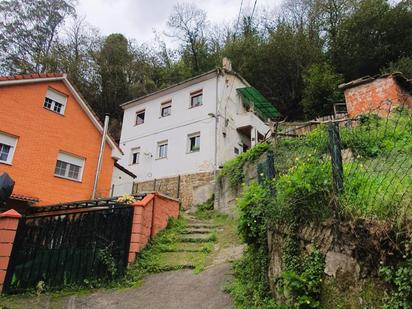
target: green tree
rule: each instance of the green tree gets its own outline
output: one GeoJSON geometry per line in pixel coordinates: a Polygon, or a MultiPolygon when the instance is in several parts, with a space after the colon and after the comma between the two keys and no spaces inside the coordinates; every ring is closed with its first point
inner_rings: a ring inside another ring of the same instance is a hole
{"type": "Polygon", "coordinates": [[[343,101],[343,93],[338,89],[338,85],[344,81],[342,75],[335,73],[332,67],[327,64],[316,64],[309,67],[306,71],[303,76],[304,83],[303,98],[301,102],[306,118],[312,119],[318,116],[329,115],[333,114],[333,104],[343,101]]]}
{"type": "Polygon", "coordinates": [[[382,70],[384,74],[385,73],[401,72],[408,79],[412,79],[412,57],[404,57],[394,62],[391,62],[386,68],[382,70]]]}
{"type": "Polygon", "coordinates": [[[382,68],[387,66],[391,61],[395,61],[402,57],[407,57],[412,55],[412,5],[410,0],[402,1],[393,7],[386,0],[362,0],[356,8],[353,14],[343,20],[338,28],[335,40],[330,47],[332,64],[337,68],[337,71],[343,73],[346,80],[355,79],[365,75],[373,75],[378,73],[382,68]]]}
{"type": "Polygon", "coordinates": [[[49,69],[51,51],[57,40],[58,32],[66,17],[75,15],[74,0],[0,0],[0,48],[1,52],[0,59],[3,73],[21,73],[44,72],[49,69]]]}

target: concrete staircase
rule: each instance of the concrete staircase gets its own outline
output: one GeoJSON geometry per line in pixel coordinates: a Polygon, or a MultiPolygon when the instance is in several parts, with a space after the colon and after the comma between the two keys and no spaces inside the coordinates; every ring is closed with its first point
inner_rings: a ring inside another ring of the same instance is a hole
{"type": "Polygon", "coordinates": [[[173,244],[173,245],[161,250],[161,255],[159,261],[159,270],[164,271],[183,269],[198,269],[199,271],[203,268],[206,256],[213,249],[213,243],[216,239],[215,225],[207,221],[199,220],[188,215],[185,219],[187,224],[185,229],[178,235],[178,241],[173,244]]]}

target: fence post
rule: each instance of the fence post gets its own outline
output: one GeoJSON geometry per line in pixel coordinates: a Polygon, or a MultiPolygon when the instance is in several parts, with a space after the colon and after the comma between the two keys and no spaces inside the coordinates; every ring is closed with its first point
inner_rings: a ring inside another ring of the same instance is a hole
{"type": "Polygon", "coordinates": [[[22,216],[15,210],[12,209],[0,214],[0,291],[3,292],[6,279],[7,271],[10,263],[10,259],[15,239],[17,229],[19,221],[22,216]]]}
{"type": "Polygon", "coordinates": [[[339,127],[337,123],[333,123],[331,122],[328,127],[329,141],[329,149],[331,157],[332,168],[333,184],[333,189],[336,196],[343,192],[343,165],[342,160],[341,145],[339,131],[339,127]]]}

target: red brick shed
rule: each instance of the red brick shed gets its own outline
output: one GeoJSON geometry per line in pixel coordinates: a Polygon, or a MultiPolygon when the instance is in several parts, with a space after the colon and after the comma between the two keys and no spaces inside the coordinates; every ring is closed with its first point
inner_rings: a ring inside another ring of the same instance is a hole
{"type": "Polygon", "coordinates": [[[345,91],[344,92],[348,114],[351,118],[363,113],[373,112],[384,117],[394,106],[405,105],[412,109],[412,80],[407,79],[400,73],[393,73],[391,74],[386,74],[373,77],[368,76],[340,85],[339,88],[345,91]]]}

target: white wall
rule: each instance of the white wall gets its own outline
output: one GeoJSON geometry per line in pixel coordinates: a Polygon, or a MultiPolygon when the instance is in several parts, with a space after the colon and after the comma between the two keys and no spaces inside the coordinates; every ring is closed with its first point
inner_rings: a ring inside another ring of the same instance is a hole
{"type": "Polygon", "coordinates": [[[245,110],[236,89],[248,86],[233,74],[226,74],[222,76],[213,77],[209,79],[157,98],[144,100],[136,105],[131,104],[124,112],[123,124],[120,143],[121,148],[125,154],[119,163],[137,175],[136,181],[143,181],[185,174],[213,171],[215,162],[215,151],[217,145],[217,159],[218,166],[235,156],[234,150],[236,146],[241,152],[244,138],[236,129],[241,125],[249,123],[256,127],[263,136],[268,128],[257,116],[245,110]],[[188,153],[188,135],[200,131],[200,152],[188,153]],[[190,108],[190,93],[203,88],[203,106],[190,108]],[[157,142],[168,140],[168,157],[164,159],[157,159],[157,142]],[[161,104],[172,99],[172,115],[160,118],[161,104]],[[131,150],[140,146],[140,160],[138,164],[131,165],[131,150]],[[136,112],[145,109],[145,123],[135,126],[136,112]],[[217,114],[218,123],[217,144],[215,143],[216,109],[216,99],[219,107],[217,114]]]}
{"type": "Polygon", "coordinates": [[[214,138],[215,118],[207,114],[215,113],[216,78],[210,79],[177,91],[169,95],[166,95],[126,109],[124,115],[120,146],[126,155],[118,162],[137,175],[137,181],[142,181],[165,177],[214,170],[214,138]],[[188,154],[188,135],[200,131],[200,151],[188,154]],[[203,88],[203,105],[198,107],[190,108],[190,93],[203,88]],[[164,159],[157,159],[157,143],[164,140],[168,140],[168,157],[164,159]],[[161,103],[172,99],[172,115],[165,117],[160,117],[161,103]],[[131,148],[140,147],[140,163],[131,166],[131,148]],[[145,109],[145,123],[135,126],[136,112],[145,109]]]}
{"type": "Polygon", "coordinates": [[[114,166],[112,177],[111,197],[112,195],[113,197],[120,196],[124,194],[130,194],[132,193],[134,178],[129,175],[125,173],[121,170],[114,166]]]}

